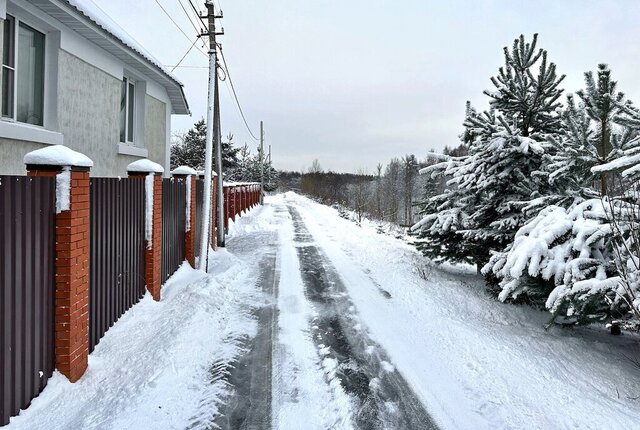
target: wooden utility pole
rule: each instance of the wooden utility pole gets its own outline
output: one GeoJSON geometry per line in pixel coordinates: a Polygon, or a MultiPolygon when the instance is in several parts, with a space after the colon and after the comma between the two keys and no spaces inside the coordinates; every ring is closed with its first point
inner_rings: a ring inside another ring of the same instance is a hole
{"type": "MultiPolygon", "coordinates": [[[[206,271],[211,227],[210,221],[211,217],[212,157],[214,140],[215,139],[218,180],[218,184],[222,185],[222,173],[221,154],[219,114],[217,59],[217,49],[216,36],[224,33],[217,33],[215,27],[215,19],[223,16],[216,16],[212,0],[207,0],[205,4],[208,14],[200,17],[208,20],[208,31],[200,35],[209,38],[209,72],[208,93],[207,124],[205,158],[204,199],[202,218],[202,230],[199,269],[206,271]]],[[[224,246],[224,238],[221,245],[224,246]]]]}

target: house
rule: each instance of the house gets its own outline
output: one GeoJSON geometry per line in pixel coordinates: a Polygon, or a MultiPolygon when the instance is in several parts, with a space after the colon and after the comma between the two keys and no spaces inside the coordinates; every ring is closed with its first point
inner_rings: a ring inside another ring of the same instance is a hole
{"type": "Polygon", "coordinates": [[[0,174],[25,174],[23,156],[30,151],[49,145],[61,144],[87,155],[95,161],[91,176],[125,176],[127,164],[138,159],[148,158],[164,166],[169,172],[171,114],[190,114],[181,83],[90,0],[0,0],[0,48],[2,56],[0,98],[2,102],[0,126],[0,174]]]}

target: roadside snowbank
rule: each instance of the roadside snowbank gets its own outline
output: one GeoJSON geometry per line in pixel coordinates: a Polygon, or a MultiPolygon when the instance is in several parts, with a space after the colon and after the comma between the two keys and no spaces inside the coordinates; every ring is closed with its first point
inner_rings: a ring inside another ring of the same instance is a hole
{"type": "Polygon", "coordinates": [[[211,255],[211,273],[207,275],[184,264],[163,287],[161,302],[154,302],[148,293],[109,330],[89,358],[89,369],[79,382],[72,384],[58,372],[54,373],[46,388],[27,410],[12,419],[7,429],[49,430],[54,429],[160,429],[209,428],[221,402],[229,392],[224,378],[217,377],[212,369],[231,363],[242,353],[242,340],[255,335],[256,323],[250,312],[250,304],[259,301],[260,293],[255,288],[255,268],[222,249],[211,255]]]}

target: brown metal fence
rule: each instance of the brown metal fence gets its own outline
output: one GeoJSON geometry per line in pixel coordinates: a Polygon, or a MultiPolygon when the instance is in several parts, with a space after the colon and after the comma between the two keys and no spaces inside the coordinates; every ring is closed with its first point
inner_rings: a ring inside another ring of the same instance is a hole
{"type": "Polygon", "coordinates": [[[141,299],[145,292],[144,264],[145,214],[145,181],[139,179],[91,178],[90,271],[90,315],[89,322],[90,352],[93,350],[107,330],[130,308],[141,299]]]}
{"type": "Polygon", "coordinates": [[[184,180],[170,179],[163,179],[162,204],[162,256],[161,283],[164,283],[180,266],[185,258],[184,247],[186,219],[186,186],[184,180]]]}
{"type": "Polygon", "coordinates": [[[9,418],[28,406],[31,401],[45,386],[54,369],[54,304],[55,202],[55,177],[32,177],[0,176],[0,376],[0,426],[8,423],[9,418]]]}

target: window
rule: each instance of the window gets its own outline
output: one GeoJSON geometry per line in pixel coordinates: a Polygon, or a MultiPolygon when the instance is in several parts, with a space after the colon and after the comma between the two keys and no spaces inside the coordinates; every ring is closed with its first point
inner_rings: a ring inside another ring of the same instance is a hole
{"type": "Polygon", "coordinates": [[[20,122],[42,126],[44,122],[44,93],[45,35],[8,14],[4,26],[2,73],[2,116],[20,122]]]}
{"type": "Polygon", "coordinates": [[[135,82],[125,77],[122,82],[121,89],[120,118],[120,141],[123,143],[134,143],[135,113],[135,82]]]}

